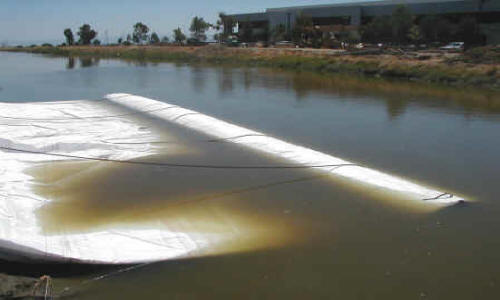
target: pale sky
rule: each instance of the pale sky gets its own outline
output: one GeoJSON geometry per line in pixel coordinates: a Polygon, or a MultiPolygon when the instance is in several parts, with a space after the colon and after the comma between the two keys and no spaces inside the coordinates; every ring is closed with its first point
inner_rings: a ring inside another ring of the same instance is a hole
{"type": "Polygon", "coordinates": [[[63,29],[70,28],[75,32],[84,23],[89,23],[98,33],[98,37],[102,42],[106,42],[106,31],[109,42],[116,42],[117,38],[131,32],[133,24],[140,21],[144,23],[161,36],[166,35],[170,36],[174,28],[180,27],[187,33],[190,21],[195,16],[200,16],[210,22],[215,22],[218,12],[223,11],[227,13],[241,13],[263,11],[267,8],[275,7],[321,4],[344,2],[356,2],[361,0],[249,0],[245,1],[237,0],[187,0],[183,1],[163,0],[0,0],[0,43],[7,43],[11,45],[47,42],[54,43],[64,43],[63,29]]]}

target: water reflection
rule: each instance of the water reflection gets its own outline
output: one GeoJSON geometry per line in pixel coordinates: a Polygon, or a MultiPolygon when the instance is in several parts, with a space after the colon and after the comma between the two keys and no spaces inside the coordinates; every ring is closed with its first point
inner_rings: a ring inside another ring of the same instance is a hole
{"type": "Polygon", "coordinates": [[[75,58],[73,57],[68,57],[66,67],[68,69],[74,69],[75,65],[75,58]]]}
{"type": "Polygon", "coordinates": [[[66,61],[66,69],[71,70],[75,68],[76,66],[76,61],[78,58],[80,68],[84,68],[95,67],[99,66],[100,60],[100,58],[94,57],[68,57],[66,61]]]}
{"type": "Polygon", "coordinates": [[[129,66],[140,67],[155,67],[159,65],[158,63],[154,62],[150,62],[143,60],[126,60],[126,64],[129,66]]]}
{"type": "Polygon", "coordinates": [[[199,66],[193,66],[191,69],[191,78],[192,82],[191,83],[194,90],[198,92],[202,92],[204,89],[206,81],[206,78],[205,78],[207,74],[204,72],[204,68],[203,68],[199,66]]]}
{"type": "MultiPolygon", "coordinates": [[[[329,99],[342,101],[347,97],[354,101],[381,101],[385,102],[388,118],[392,120],[404,114],[408,105],[413,104],[430,108],[448,108],[461,110],[466,114],[484,113],[489,114],[500,114],[500,103],[497,92],[471,89],[466,90],[448,87],[428,85],[406,82],[393,82],[385,80],[364,78],[341,75],[328,75],[305,72],[292,72],[278,71],[262,68],[246,68],[220,67],[216,69],[218,91],[222,94],[226,94],[238,89],[247,91],[253,88],[264,88],[270,90],[282,90],[293,91],[297,101],[301,101],[311,96],[321,94],[332,98],[329,99]]],[[[211,67],[191,66],[193,90],[201,90],[205,85],[205,81],[213,80],[202,71],[211,67]]],[[[185,68],[184,64],[177,64],[176,68],[185,68]]]]}
{"type": "MultiPolygon", "coordinates": [[[[94,67],[98,66],[100,62],[100,58],[92,57],[79,57],[80,67],[83,68],[94,67]]],[[[74,66],[74,62],[75,61],[71,62],[71,59],[75,60],[73,59],[75,58],[68,58],[68,67],[73,68],[74,66]]]]}
{"type": "MultiPolygon", "coordinates": [[[[234,79],[235,75],[234,68],[228,67],[221,67],[223,68],[219,68],[217,74],[218,78],[219,90],[221,94],[232,92],[235,87],[235,81],[234,79]]],[[[241,74],[240,71],[239,73],[238,71],[238,78],[241,74]]],[[[238,80],[238,84],[242,81],[238,80]]],[[[250,81],[247,85],[251,85],[250,81]]]]}
{"type": "Polygon", "coordinates": [[[392,119],[404,113],[406,108],[410,103],[429,108],[456,108],[466,112],[470,112],[491,113],[496,114],[500,113],[500,103],[497,92],[492,91],[476,90],[470,89],[466,91],[452,87],[448,87],[425,85],[407,82],[393,82],[384,80],[339,76],[328,76],[315,74],[297,73],[288,73],[284,78],[293,82],[292,87],[295,91],[298,98],[304,97],[309,94],[316,93],[320,93],[337,96],[340,98],[350,97],[350,100],[375,100],[384,101],[386,105],[389,117],[392,119]]]}
{"type": "Polygon", "coordinates": [[[387,112],[389,119],[393,120],[395,119],[404,113],[408,104],[408,101],[402,98],[397,98],[395,99],[391,98],[387,98],[385,102],[386,102],[386,106],[387,112]]]}
{"type": "MultiPolygon", "coordinates": [[[[344,101],[347,97],[351,101],[380,101],[384,102],[389,120],[393,120],[404,114],[409,104],[434,109],[452,109],[461,112],[466,115],[485,114],[500,114],[500,104],[498,92],[470,89],[466,90],[452,87],[425,85],[416,83],[376,79],[342,75],[329,75],[306,72],[278,71],[265,68],[236,68],[229,66],[215,67],[210,65],[196,64],[174,63],[175,69],[182,72],[187,70],[191,77],[190,82],[191,87],[194,91],[203,92],[209,86],[215,83],[220,96],[239,90],[251,92],[253,88],[262,88],[270,90],[293,92],[297,101],[302,101],[318,95],[328,97],[333,101],[344,101]]],[[[142,61],[126,61],[127,66],[142,67],[146,69],[136,76],[138,87],[147,88],[154,70],[147,68],[159,68],[170,64],[142,61]]],[[[85,68],[99,66],[100,58],[84,57],[79,57],[80,67],[85,68]]],[[[66,69],[73,69],[77,66],[74,57],[69,57],[66,62],[66,69]]]]}

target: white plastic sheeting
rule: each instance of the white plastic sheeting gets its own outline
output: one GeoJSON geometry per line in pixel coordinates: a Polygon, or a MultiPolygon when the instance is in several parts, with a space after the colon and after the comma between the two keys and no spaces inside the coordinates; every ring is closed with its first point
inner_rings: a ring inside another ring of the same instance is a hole
{"type": "Polygon", "coordinates": [[[167,259],[185,255],[203,247],[206,243],[203,236],[171,231],[159,224],[139,228],[120,228],[82,233],[64,233],[63,227],[58,234],[45,234],[36,216],[36,211],[51,199],[44,199],[32,191],[32,177],[24,171],[38,164],[72,159],[8,150],[9,148],[37,152],[45,152],[110,159],[127,160],[152,154],[154,150],[147,142],[158,138],[155,134],[143,128],[122,111],[114,113],[111,104],[101,101],[66,101],[58,102],[12,104],[0,103],[0,174],[0,257],[9,259],[13,257],[49,261],[74,261],[92,263],[132,263],[167,259]],[[119,145],[113,142],[121,141],[119,145]]]}
{"type": "Polygon", "coordinates": [[[106,96],[106,99],[134,110],[153,110],[152,115],[214,137],[245,146],[258,151],[276,156],[299,165],[312,166],[320,166],[315,168],[331,174],[345,178],[380,189],[396,192],[403,195],[405,199],[415,201],[422,205],[450,205],[464,200],[463,198],[420,185],[401,178],[361,166],[355,165],[351,162],[301,146],[294,145],[258,132],[241,127],[200,113],[163,102],[129,94],[112,94],[106,96]]]}

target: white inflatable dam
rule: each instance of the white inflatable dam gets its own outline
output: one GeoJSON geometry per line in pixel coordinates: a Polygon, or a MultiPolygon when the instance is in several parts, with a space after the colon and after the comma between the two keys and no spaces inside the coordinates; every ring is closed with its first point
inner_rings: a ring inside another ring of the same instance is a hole
{"type": "Polygon", "coordinates": [[[298,166],[308,166],[329,173],[334,176],[340,176],[361,184],[365,184],[377,188],[402,193],[408,201],[418,201],[422,205],[451,205],[465,200],[463,198],[446,192],[440,191],[420,185],[398,177],[358,165],[352,162],[304,147],[296,145],[268,136],[263,133],[244,128],[197,112],[164,102],[127,94],[110,94],[104,98],[134,110],[141,111],[149,110],[151,115],[225,141],[237,144],[284,159],[298,166]]]}

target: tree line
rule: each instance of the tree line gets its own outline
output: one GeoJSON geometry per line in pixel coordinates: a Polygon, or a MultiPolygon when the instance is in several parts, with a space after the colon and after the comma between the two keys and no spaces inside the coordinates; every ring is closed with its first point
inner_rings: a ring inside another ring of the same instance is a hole
{"type": "Polygon", "coordinates": [[[100,41],[94,38],[97,36],[97,32],[91,28],[92,27],[88,24],[83,24],[79,29],[77,33],[79,37],[78,41],[75,42],[75,39],[72,30],[68,28],[64,30],[64,35],[66,40],[66,44],[69,45],[73,45],[77,44],[82,45],[89,45],[93,41],[94,44],[100,44],[100,41]]]}
{"type": "MultiPolygon", "coordinates": [[[[219,13],[219,18],[215,24],[210,24],[201,17],[196,16],[192,19],[189,30],[190,34],[189,39],[180,27],[173,30],[173,42],[177,44],[192,43],[201,43],[207,41],[207,31],[211,28],[218,32],[213,36],[215,40],[220,41],[224,40],[231,34],[236,22],[223,13],[219,13]]],[[[124,38],[120,37],[117,41],[118,44],[128,45],[139,44],[139,45],[168,43],[171,41],[167,35],[160,38],[156,32],[151,32],[151,29],[145,24],[141,22],[137,22],[133,27],[133,31],[124,38]]],[[[76,40],[72,30],[69,28],[64,29],[63,33],[65,38],[65,45],[71,46],[74,45],[100,45],[101,41],[97,39],[98,33],[89,24],[85,24],[80,27],[76,33],[78,40],[76,40]]]]}
{"type": "MultiPolygon", "coordinates": [[[[213,40],[221,42],[226,41],[231,36],[235,35],[240,42],[253,42],[262,41],[268,43],[272,43],[280,41],[291,41],[298,45],[305,47],[335,47],[339,42],[354,43],[358,42],[393,44],[399,45],[457,41],[465,42],[466,47],[484,43],[484,37],[481,33],[477,20],[473,16],[457,17],[453,18],[435,15],[421,16],[414,16],[407,7],[402,5],[395,9],[391,16],[376,17],[356,29],[346,25],[337,25],[335,32],[324,32],[319,26],[315,26],[312,17],[306,14],[300,13],[296,16],[294,26],[288,30],[283,23],[278,25],[273,28],[265,27],[256,32],[249,22],[240,22],[238,33],[234,35],[233,31],[238,21],[224,13],[219,13],[218,18],[215,24],[210,24],[201,17],[195,16],[192,20],[189,28],[190,36],[186,35],[180,27],[173,30],[173,43],[180,44],[198,44],[207,41],[207,30],[212,29],[217,30],[213,40]]],[[[166,36],[160,38],[156,32],[152,32],[146,24],[139,22],[133,25],[133,31],[124,38],[119,38],[117,43],[124,45],[137,45],[170,43],[170,39],[166,36]]],[[[88,24],[84,24],[77,32],[78,41],[74,36],[70,28],[63,30],[67,45],[98,45],[102,43],[97,38],[98,33],[88,24]]]]}
{"type": "Polygon", "coordinates": [[[484,43],[484,36],[481,32],[476,18],[472,16],[452,16],[448,17],[436,15],[430,15],[418,17],[412,14],[410,10],[404,6],[399,6],[390,17],[377,17],[367,24],[361,27],[361,40],[368,42],[379,42],[399,44],[407,44],[430,43],[437,42],[444,43],[454,41],[460,41],[469,46],[484,43]]]}

